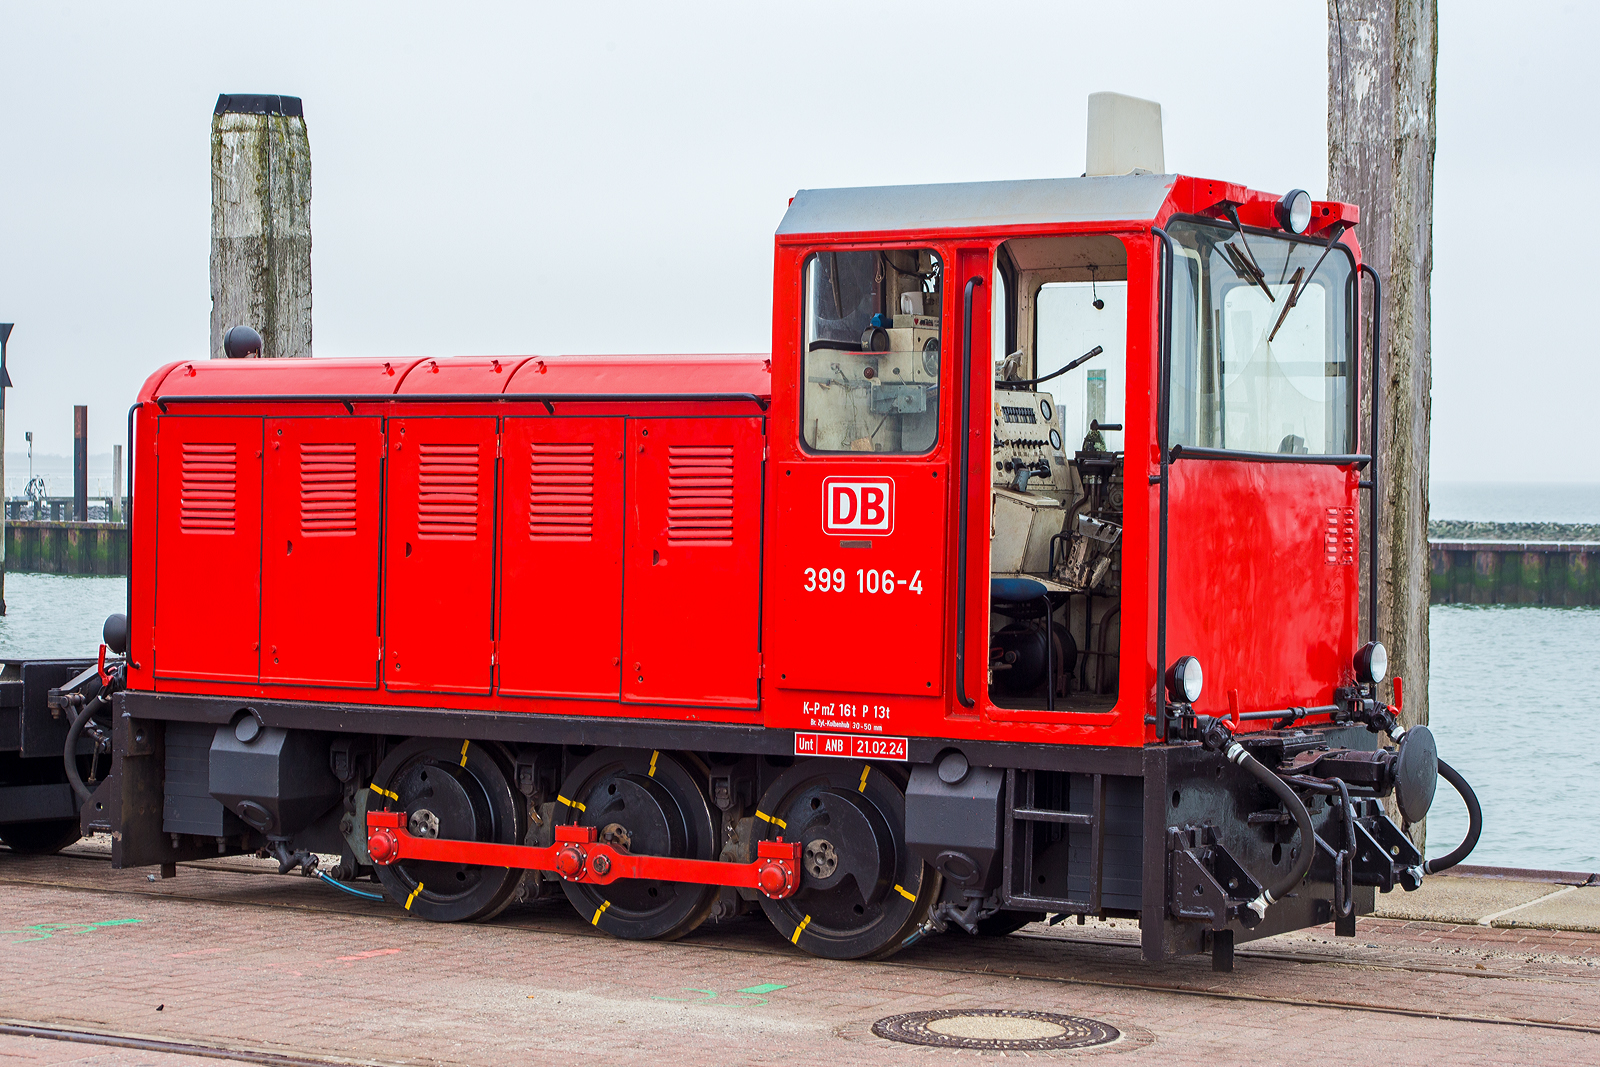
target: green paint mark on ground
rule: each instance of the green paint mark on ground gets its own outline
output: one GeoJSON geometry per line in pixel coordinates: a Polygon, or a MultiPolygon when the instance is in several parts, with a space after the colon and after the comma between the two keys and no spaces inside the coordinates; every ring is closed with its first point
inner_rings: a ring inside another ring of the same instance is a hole
{"type": "Polygon", "coordinates": [[[92,932],[98,929],[141,923],[142,919],[118,919],[84,923],[48,923],[34,924],[17,930],[0,930],[0,937],[16,934],[26,934],[31,936],[12,938],[10,943],[21,943],[49,939],[58,934],[75,934],[92,932]]]}
{"type": "MultiPolygon", "coordinates": [[[[760,1007],[768,1003],[767,994],[788,988],[785,984],[762,983],[736,990],[727,996],[744,998],[738,1002],[747,1007],[760,1007]]],[[[659,1001],[682,1002],[689,1001],[703,1003],[718,999],[719,994],[716,990],[686,987],[678,991],[697,994],[697,997],[671,997],[655,995],[650,998],[659,1001]]]]}

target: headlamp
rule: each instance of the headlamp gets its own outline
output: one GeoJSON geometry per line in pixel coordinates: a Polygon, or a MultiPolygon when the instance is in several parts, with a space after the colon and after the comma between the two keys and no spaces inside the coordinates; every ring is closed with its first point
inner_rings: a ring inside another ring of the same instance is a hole
{"type": "Polygon", "coordinates": [[[1375,640],[1364,645],[1354,656],[1354,667],[1358,680],[1364,683],[1381,683],[1387,677],[1388,665],[1387,651],[1384,646],[1375,640]]]}
{"type": "Polygon", "coordinates": [[[1166,674],[1166,683],[1168,694],[1171,700],[1178,703],[1192,703],[1200,697],[1203,687],[1203,674],[1200,663],[1194,656],[1183,656],[1173,663],[1166,674]]]}
{"type": "Polygon", "coordinates": [[[1312,216],[1312,200],[1305,190],[1295,189],[1284,195],[1275,206],[1275,216],[1280,226],[1296,234],[1303,234],[1308,227],[1312,216]]]}

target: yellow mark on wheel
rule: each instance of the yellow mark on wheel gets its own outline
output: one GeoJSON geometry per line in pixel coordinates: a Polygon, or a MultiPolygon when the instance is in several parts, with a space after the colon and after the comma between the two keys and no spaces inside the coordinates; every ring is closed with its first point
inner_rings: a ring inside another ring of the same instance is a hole
{"type": "Polygon", "coordinates": [[[907,900],[915,903],[917,896],[910,892],[900,885],[896,884],[893,888],[907,900]]]}
{"type": "Polygon", "coordinates": [[[863,769],[858,788],[858,792],[864,792],[867,779],[870,773],[870,765],[863,766],[863,769]]]}
{"type": "Polygon", "coordinates": [[[791,943],[797,945],[801,935],[811,921],[811,917],[808,913],[796,928],[791,938],[791,943]]]}
{"type": "Polygon", "coordinates": [[[758,809],[755,814],[759,818],[780,828],[786,829],[787,825],[785,821],[777,817],[768,815],[758,809]]]}
{"type": "Polygon", "coordinates": [[[460,767],[466,767],[468,749],[470,742],[469,740],[464,740],[460,752],[460,767]]]}
{"type": "Polygon", "coordinates": [[[659,755],[659,751],[653,751],[650,762],[648,773],[648,777],[653,777],[655,772],[659,755]]]}
{"type": "Polygon", "coordinates": [[[382,796],[398,802],[399,797],[397,793],[383,788],[374,783],[369,786],[371,790],[382,796]]]}
{"type": "Polygon", "coordinates": [[[558,794],[557,800],[566,806],[574,808],[579,811],[586,811],[586,807],[583,803],[574,801],[558,794]]]}
{"type": "Polygon", "coordinates": [[[414,901],[419,894],[423,891],[424,883],[419,882],[416,887],[407,898],[404,905],[404,910],[410,910],[414,901]]]}
{"type": "Polygon", "coordinates": [[[611,902],[608,900],[603,902],[601,906],[595,911],[591,921],[592,925],[597,926],[601,917],[609,907],[611,902]]]}

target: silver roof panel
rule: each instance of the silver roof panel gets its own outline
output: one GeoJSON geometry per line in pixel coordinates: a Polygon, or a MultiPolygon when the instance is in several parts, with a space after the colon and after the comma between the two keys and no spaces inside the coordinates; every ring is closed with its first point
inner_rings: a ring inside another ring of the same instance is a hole
{"type": "Polygon", "coordinates": [[[781,235],[962,228],[983,228],[1154,219],[1169,194],[1177,175],[1133,174],[1129,175],[969,183],[809,190],[798,191],[776,232],[781,235]]]}

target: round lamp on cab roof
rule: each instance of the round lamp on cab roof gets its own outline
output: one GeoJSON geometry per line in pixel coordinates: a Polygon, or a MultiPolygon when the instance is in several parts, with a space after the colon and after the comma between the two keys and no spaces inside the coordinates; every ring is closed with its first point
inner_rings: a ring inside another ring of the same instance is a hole
{"type": "Polygon", "coordinates": [[[1305,190],[1295,189],[1284,195],[1275,206],[1275,216],[1280,226],[1296,234],[1303,234],[1308,227],[1312,216],[1312,200],[1305,190]]]}

